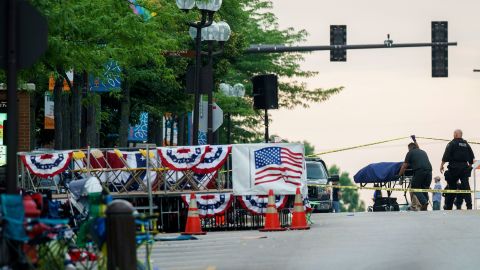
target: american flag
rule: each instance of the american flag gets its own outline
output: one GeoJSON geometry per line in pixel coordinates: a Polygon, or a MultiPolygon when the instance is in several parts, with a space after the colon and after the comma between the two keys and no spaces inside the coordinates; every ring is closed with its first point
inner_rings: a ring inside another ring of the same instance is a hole
{"type": "Polygon", "coordinates": [[[284,147],[267,147],[254,151],[255,169],[255,185],[256,185],[283,180],[287,183],[296,185],[300,185],[300,181],[303,171],[303,154],[294,152],[284,147]]]}

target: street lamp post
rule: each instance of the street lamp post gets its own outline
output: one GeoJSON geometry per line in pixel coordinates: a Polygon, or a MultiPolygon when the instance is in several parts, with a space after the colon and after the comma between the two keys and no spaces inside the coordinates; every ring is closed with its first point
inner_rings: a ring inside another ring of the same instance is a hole
{"type": "MultiPolygon", "coordinates": [[[[229,25],[225,22],[222,21],[218,23],[213,22],[209,27],[202,29],[204,38],[208,43],[208,50],[207,52],[208,56],[209,66],[213,66],[213,56],[223,53],[224,44],[229,39],[231,32],[229,25]],[[219,43],[220,47],[218,51],[213,52],[214,43],[215,41],[219,43]]],[[[208,89],[208,107],[207,130],[207,144],[213,144],[213,95],[213,85],[212,89],[208,89]]]]}
{"type": "Polygon", "coordinates": [[[209,26],[213,23],[213,16],[216,11],[218,11],[222,4],[222,0],[176,0],[176,3],[179,9],[187,12],[197,6],[201,14],[201,20],[197,22],[189,22],[190,30],[190,35],[195,39],[195,65],[194,88],[194,105],[193,128],[193,145],[198,145],[199,123],[199,114],[200,92],[201,61],[201,51],[202,29],[209,26]]]}
{"type": "MultiPolygon", "coordinates": [[[[244,97],[245,93],[245,88],[243,84],[238,83],[233,86],[233,87],[230,85],[225,83],[221,83],[219,86],[221,92],[227,96],[231,97],[242,98],[244,97]]],[[[227,144],[231,144],[231,112],[227,112],[227,122],[228,120],[227,127],[227,144]]]]}

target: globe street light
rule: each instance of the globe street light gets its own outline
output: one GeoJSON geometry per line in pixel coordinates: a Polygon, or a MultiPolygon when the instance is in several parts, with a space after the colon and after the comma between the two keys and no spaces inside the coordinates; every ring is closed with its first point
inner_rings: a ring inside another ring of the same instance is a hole
{"type": "Polygon", "coordinates": [[[200,92],[201,61],[201,45],[203,29],[210,26],[213,22],[213,16],[216,11],[218,11],[222,4],[222,0],[175,0],[178,8],[186,12],[194,8],[195,4],[200,11],[201,15],[201,20],[197,22],[189,22],[188,25],[190,26],[189,33],[195,41],[195,65],[194,88],[194,105],[193,128],[193,138],[192,145],[198,145],[199,125],[199,114],[200,92]]]}
{"type": "MultiPolygon", "coordinates": [[[[221,54],[223,52],[224,44],[230,38],[231,32],[229,25],[226,22],[222,21],[218,23],[214,22],[208,27],[202,29],[202,36],[208,43],[208,52],[209,66],[213,66],[213,56],[221,54]],[[218,42],[220,49],[214,52],[213,47],[214,42],[218,42]]],[[[208,89],[208,106],[207,129],[207,140],[208,144],[214,144],[213,133],[213,89],[208,89]]]]}
{"type": "MultiPolygon", "coordinates": [[[[219,86],[220,91],[225,95],[230,97],[243,98],[245,94],[245,88],[243,84],[238,83],[236,84],[232,87],[231,85],[225,83],[221,83],[219,86]]],[[[231,113],[227,111],[227,121],[228,119],[227,128],[227,144],[230,144],[231,140],[231,113]]]]}

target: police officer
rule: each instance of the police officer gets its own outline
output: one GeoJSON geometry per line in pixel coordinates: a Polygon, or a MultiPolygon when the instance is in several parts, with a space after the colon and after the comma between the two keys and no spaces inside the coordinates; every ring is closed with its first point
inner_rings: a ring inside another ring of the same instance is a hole
{"type": "MultiPolygon", "coordinates": [[[[426,152],[420,149],[414,137],[412,136],[414,143],[410,143],[408,146],[409,150],[401,167],[399,173],[400,176],[404,174],[408,166],[413,170],[413,176],[410,187],[414,189],[422,189],[429,188],[432,180],[432,167],[426,152]]],[[[428,206],[429,197],[427,192],[415,192],[412,194],[412,207],[411,209],[416,211],[419,210],[426,211],[428,206]],[[414,203],[414,195],[418,200],[421,205],[417,207],[414,203]]]]}
{"type": "MultiPolygon", "coordinates": [[[[458,129],[454,131],[454,139],[448,143],[443,156],[440,168],[440,173],[444,172],[444,164],[448,162],[448,170],[443,173],[448,184],[448,189],[453,190],[459,189],[464,190],[470,190],[468,178],[470,177],[473,162],[475,157],[469,144],[462,138],[463,134],[461,130],[458,129]]],[[[454,201],[457,194],[453,193],[447,193],[445,196],[445,203],[444,210],[452,210],[454,201]]],[[[472,201],[471,194],[458,194],[458,196],[463,196],[467,206],[467,209],[472,209],[472,201]]]]}

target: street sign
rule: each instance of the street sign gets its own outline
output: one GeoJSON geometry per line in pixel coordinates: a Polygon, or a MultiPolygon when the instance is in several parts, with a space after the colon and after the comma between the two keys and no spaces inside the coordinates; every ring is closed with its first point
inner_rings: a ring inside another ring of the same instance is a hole
{"type": "MultiPolygon", "coordinates": [[[[208,122],[208,102],[206,101],[202,101],[201,106],[200,112],[199,131],[206,132],[207,132],[208,122]]],[[[215,103],[213,103],[213,131],[216,131],[223,123],[223,110],[215,103]]]]}
{"type": "MultiPolygon", "coordinates": [[[[46,18],[41,15],[37,10],[26,1],[17,1],[17,14],[16,18],[17,28],[17,52],[17,69],[23,69],[32,66],[35,62],[46,50],[48,46],[48,24],[46,18]]],[[[6,68],[7,64],[7,52],[6,47],[8,38],[7,37],[7,1],[1,1],[0,6],[0,68],[6,68]]]]}

